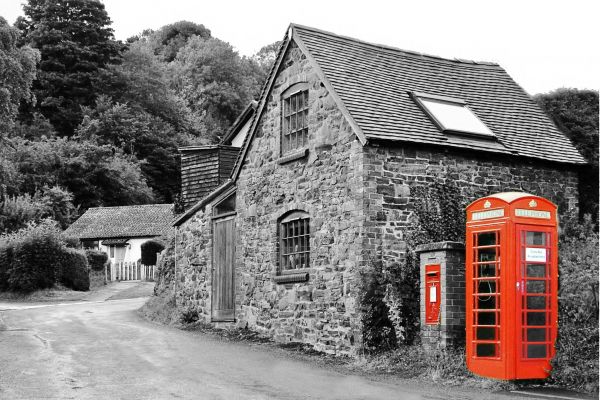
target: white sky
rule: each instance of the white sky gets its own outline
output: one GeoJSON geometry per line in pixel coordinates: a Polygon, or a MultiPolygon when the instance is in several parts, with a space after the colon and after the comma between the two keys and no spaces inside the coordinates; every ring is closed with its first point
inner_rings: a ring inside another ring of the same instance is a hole
{"type": "MultiPolygon", "coordinates": [[[[289,23],[295,22],[367,41],[445,57],[497,62],[530,94],[545,92],[561,87],[585,88],[598,90],[600,86],[600,62],[598,18],[600,14],[600,0],[495,0],[369,0],[363,1],[345,0],[278,0],[103,0],[113,24],[116,38],[123,40],[148,28],[156,29],[164,25],[181,20],[187,20],[203,24],[212,31],[213,36],[228,42],[244,55],[251,55],[262,47],[282,38],[289,23]]],[[[25,0],[0,0],[0,14],[12,24],[22,12],[21,5],[25,0]]]]}

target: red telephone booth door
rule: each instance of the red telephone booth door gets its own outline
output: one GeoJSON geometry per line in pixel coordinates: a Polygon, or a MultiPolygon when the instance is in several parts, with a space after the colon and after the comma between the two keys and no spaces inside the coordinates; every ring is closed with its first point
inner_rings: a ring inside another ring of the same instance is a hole
{"type": "Polygon", "coordinates": [[[505,332],[507,320],[506,313],[501,311],[506,303],[506,291],[501,282],[506,273],[503,269],[507,253],[506,230],[505,224],[484,224],[468,229],[467,236],[467,248],[471,249],[467,255],[468,266],[466,270],[466,275],[468,284],[467,291],[468,297],[466,306],[467,335],[467,363],[471,371],[485,376],[504,376],[506,372],[507,357],[506,350],[508,337],[505,332]]]}
{"type": "Polygon", "coordinates": [[[550,227],[516,224],[516,259],[517,329],[517,347],[516,366],[520,376],[524,378],[530,375],[537,378],[540,374],[548,376],[551,368],[550,362],[554,355],[554,344],[556,336],[557,316],[557,278],[558,272],[553,270],[557,268],[557,256],[554,252],[556,239],[554,229],[550,227]]]}

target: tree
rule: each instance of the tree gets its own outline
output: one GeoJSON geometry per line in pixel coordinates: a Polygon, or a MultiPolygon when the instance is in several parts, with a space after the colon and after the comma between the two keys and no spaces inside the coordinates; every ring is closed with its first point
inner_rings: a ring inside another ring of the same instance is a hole
{"type": "MultiPolygon", "coordinates": [[[[40,112],[50,120],[60,135],[71,136],[82,117],[81,106],[93,106],[96,96],[95,84],[100,70],[113,63],[118,63],[123,45],[113,40],[113,31],[109,26],[111,22],[102,3],[97,0],[30,0],[24,6],[24,11],[27,18],[19,18],[15,25],[21,30],[24,42],[39,50],[41,55],[37,78],[32,86],[38,102],[33,110],[40,112]]],[[[27,119],[32,110],[24,109],[22,118],[27,119]]]]}
{"type": "Polygon", "coordinates": [[[599,95],[597,91],[589,90],[567,89],[562,88],[549,93],[535,96],[535,100],[563,133],[568,137],[583,156],[590,163],[580,172],[580,207],[581,215],[591,213],[595,222],[598,218],[599,174],[598,150],[599,132],[599,95]]]}
{"type": "Polygon", "coordinates": [[[140,204],[152,202],[154,197],[143,176],[139,164],[135,158],[126,156],[118,149],[109,145],[100,145],[86,141],[77,141],[64,138],[44,138],[38,141],[32,142],[19,138],[12,138],[10,147],[1,148],[0,157],[13,165],[20,178],[11,183],[16,186],[11,189],[19,194],[29,193],[33,194],[45,187],[60,186],[73,194],[73,203],[84,211],[89,207],[140,204]]]}
{"type": "Polygon", "coordinates": [[[281,47],[282,41],[278,41],[262,47],[259,51],[250,58],[259,65],[258,66],[262,69],[265,79],[275,61],[280,47],[281,47]]]}
{"type": "Polygon", "coordinates": [[[18,30],[8,25],[5,19],[0,16],[0,136],[5,132],[14,120],[17,114],[19,105],[21,101],[32,102],[35,98],[31,90],[31,85],[36,75],[36,65],[40,58],[39,52],[27,46],[17,46],[19,34],[18,30]]]}
{"type": "Polygon", "coordinates": [[[113,65],[102,72],[100,94],[111,97],[114,102],[126,104],[135,109],[140,109],[169,123],[177,130],[189,131],[193,129],[193,123],[190,117],[191,111],[184,100],[169,86],[169,71],[167,65],[156,57],[147,43],[137,41],[131,44],[123,54],[122,64],[113,65]]]}
{"type": "Polygon", "coordinates": [[[83,122],[79,128],[77,136],[82,139],[91,141],[100,145],[111,145],[123,149],[124,154],[133,155],[139,160],[142,173],[159,201],[172,202],[179,190],[180,175],[177,146],[187,144],[187,136],[180,134],[168,123],[157,117],[151,115],[139,108],[133,108],[121,103],[112,104],[108,98],[99,98],[96,109],[87,111],[83,122]]]}
{"type": "Polygon", "coordinates": [[[207,39],[211,38],[211,31],[202,25],[187,21],[181,21],[161,27],[158,31],[152,33],[147,37],[155,54],[159,56],[164,62],[170,62],[175,59],[180,49],[185,46],[190,38],[197,36],[203,39],[207,39]]]}
{"type": "Polygon", "coordinates": [[[176,91],[186,100],[189,107],[200,115],[202,126],[202,135],[216,141],[225,133],[231,124],[248,103],[259,93],[262,80],[260,69],[256,63],[246,58],[242,59],[229,44],[217,39],[212,38],[206,40],[197,36],[191,37],[185,47],[181,48],[171,66],[173,78],[173,85],[176,91]]]}

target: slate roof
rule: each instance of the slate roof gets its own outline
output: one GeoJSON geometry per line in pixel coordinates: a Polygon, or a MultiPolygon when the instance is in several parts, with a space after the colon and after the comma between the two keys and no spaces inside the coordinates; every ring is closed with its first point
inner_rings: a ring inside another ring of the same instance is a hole
{"type": "Polygon", "coordinates": [[[174,216],[173,211],[173,204],[153,204],[143,205],[90,208],[70,226],[66,229],[65,234],[82,239],[99,239],[162,236],[168,233],[174,216]]]}
{"type": "Polygon", "coordinates": [[[369,43],[307,27],[292,24],[293,38],[310,54],[329,82],[366,138],[427,143],[448,146],[466,147],[490,151],[501,152],[565,163],[584,163],[585,161],[572,144],[556,127],[531,98],[498,64],[441,58],[369,43]],[[409,91],[463,99],[476,114],[497,136],[499,144],[488,140],[473,140],[442,133],[409,96],[409,91]]]}
{"type": "Polygon", "coordinates": [[[232,180],[236,180],[263,111],[271,88],[289,43],[294,40],[312,63],[321,79],[363,144],[376,140],[411,142],[477,150],[519,156],[569,164],[585,164],[586,162],[567,137],[563,135],[532,99],[499,65],[494,63],[442,58],[366,42],[291,23],[279,50],[279,54],[266,82],[250,129],[232,172],[232,180]],[[409,92],[419,92],[431,95],[462,99],[493,132],[498,140],[491,140],[442,133],[410,96],[409,92]]]}

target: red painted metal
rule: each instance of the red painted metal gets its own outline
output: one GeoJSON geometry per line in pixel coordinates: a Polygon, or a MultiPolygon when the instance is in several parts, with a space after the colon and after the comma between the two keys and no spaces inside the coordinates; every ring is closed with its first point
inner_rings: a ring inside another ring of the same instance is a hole
{"type": "Polygon", "coordinates": [[[425,295],[425,316],[426,324],[431,325],[437,325],[440,321],[440,305],[441,301],[440,278],[440,264],[431,264],[425,266],[425,286],[426,290],[425,295]]]}
{"type": "Polygon", "coordinates": [[[480,199],[467,206],[466,255],[466,353],[468,368],[478,375],[506,380],[521,379],[548,378],[551,367],[550,362],[555,353],[554,346],[557,334],[558,310],[557,290],[558,286],[557,211],[556,205],[543,198],[523,193],[501,193],[480,199]]]}

